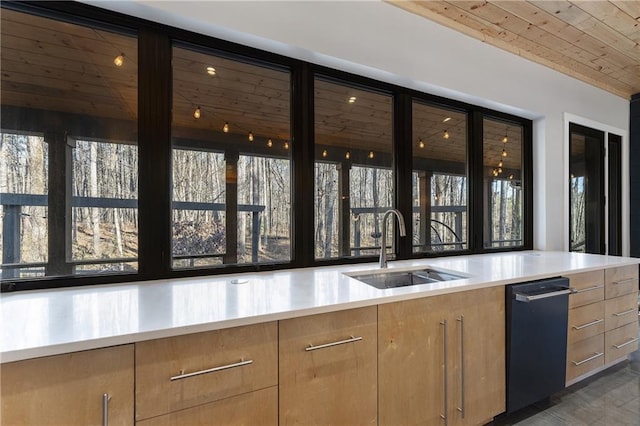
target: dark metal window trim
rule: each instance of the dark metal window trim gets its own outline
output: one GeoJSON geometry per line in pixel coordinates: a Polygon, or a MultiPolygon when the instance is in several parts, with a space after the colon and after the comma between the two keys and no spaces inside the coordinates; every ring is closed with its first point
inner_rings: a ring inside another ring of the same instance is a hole
{"type": "Polygon", "coordinates": [[[411,210],[411,184],[411,103],[415,101],[466,113],[468,117],[469,241],[467,250],[438,253],[412,253],[409,238],[399,242],[399,259],[457,256],[466,254],[524,250],[533,248],[533,207],[532,124],[531,120],[334,69],[181,29],[75,2],[2,2],[2,7],[46,17],[95,27],[100,29],[138,36],[139,40],[139,177],[139,272],[131,274],[110,274],[90,276],[57,276],[1,282],[1,292],[141,281],[148,280],[331,265],[371,262],[375,257],[314,260],[314,219],[312,210],[298,207],[313,204],[313,191],[308,191],[314,182],[313,166],[314,156],[314,79],[318,77],[388,94],[393,97],[394,125],[394,149],[404,155],[394,155],[396,205],[406,216],[411,210]],[[292,257],[290,262],[273,264],[235,265],[211,268],[172,270],[170,253],[171,207],[170,199],[171,107],[171,47],[183,45],[259,65],[291,71],[291,103],[292,163],[292,257]],[[482,176],[482,119],[486,117],[523,125],[524,243],[522,247],[503,249],[486,249],[482,247],[482,200],[481,179],[479,190],[477,176],[482,176]]]}

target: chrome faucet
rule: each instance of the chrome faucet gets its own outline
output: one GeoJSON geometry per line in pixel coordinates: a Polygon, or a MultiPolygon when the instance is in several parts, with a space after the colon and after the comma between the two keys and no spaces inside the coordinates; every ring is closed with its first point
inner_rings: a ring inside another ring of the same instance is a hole
{"type": "MultiPolygon", "coordinates": [[[[396,209],[390,209],[384,213],[382,224],[382,237],[380,254],[379,263],[380,268],[387,268],[386,238],[387,230],[386,225],[388,216],[394,214],[398,221],[399,228],[399,232],[401,237],[406,237],[406,232],[405,223],[402,215],[400,211],[396,209]]],[[[392,243],[392,252],[395,245],[392,243]]]]}

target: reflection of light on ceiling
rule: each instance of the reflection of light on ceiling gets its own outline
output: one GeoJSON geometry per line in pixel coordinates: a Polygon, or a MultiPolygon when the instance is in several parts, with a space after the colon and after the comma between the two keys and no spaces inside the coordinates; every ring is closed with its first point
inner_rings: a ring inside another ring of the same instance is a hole
{"type": "Polygon", "coordinates": [[[212,75],[216,75],[216,71],[214,67],[209,66],[209,67],[206,68],[206,70],[208,74],[214,76],[212,75]]]}
{"type": "Polygon", "coordinates": [[[351,96],[348,100],[348,102],[352,104],[353,102],[354,104],[357,98],[355,96],[351,96]]]}
{"type": "Polygon", "coordinates": [[[451,120],[451,117],[446,117],[443,121],[443,123],[447,122],[451,120]]]}

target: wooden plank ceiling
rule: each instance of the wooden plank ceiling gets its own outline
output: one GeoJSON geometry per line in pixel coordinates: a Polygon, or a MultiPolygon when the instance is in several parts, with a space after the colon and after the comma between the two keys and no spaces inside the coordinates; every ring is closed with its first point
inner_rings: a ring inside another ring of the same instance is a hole
{"type": "Polygon", "coordinates": [[[553,69],[627,99],[640,91],[640,1],[631,0],[611,1],[594,0],[580,1],[494,1],[425,1],[385,0],[403,9],[434,21],[495,46],[553,69]]]}

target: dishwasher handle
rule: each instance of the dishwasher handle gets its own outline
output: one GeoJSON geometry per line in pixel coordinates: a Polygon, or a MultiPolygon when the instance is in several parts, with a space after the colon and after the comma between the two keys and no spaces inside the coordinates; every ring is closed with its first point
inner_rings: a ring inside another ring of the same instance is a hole
{"type": "Polygon", "coordinates": [[[571,293],[571,289],[566,288],[566,289],[559,290],[535,295],[529,295],[522,293],[514,292],[516,301],[528,303],[537,300],[548,298],[555,297],[571,293]]]}

